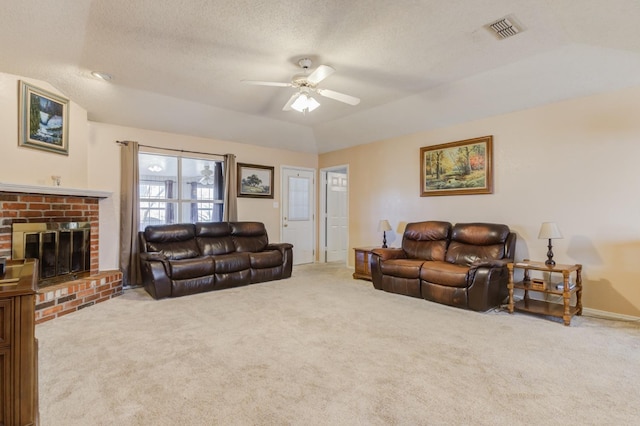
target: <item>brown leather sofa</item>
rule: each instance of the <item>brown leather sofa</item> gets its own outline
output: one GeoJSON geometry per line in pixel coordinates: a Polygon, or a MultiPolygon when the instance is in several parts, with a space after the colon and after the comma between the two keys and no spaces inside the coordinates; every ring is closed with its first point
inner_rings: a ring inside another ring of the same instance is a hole
{"type": "Polygon", "coordinates": [[[144,287],[149,294],[156,299],[180,296],[268,281],[289,278],[292,272],[292,245],[287,243],[269,243],[267,233],[263,223],[257,222],[217,222],[213,223],[179,224],[148,226],[144,231],[139,233],[141,273],[144,287]]]}
{"type": "Polygon", "coordinates": [[[516,236],[506,225],[483,223],[460,223],[452,226],[450,222],[436,221],[427,221],[407,224],[403,235],[402,248],[377,248],[372,251],[370,262],[373,284],[376,289],[416,297],[453,306],[479,311],[485,311],[499,305],[506,298],[508,274],[506,264],[514,259],[516,236]]]}

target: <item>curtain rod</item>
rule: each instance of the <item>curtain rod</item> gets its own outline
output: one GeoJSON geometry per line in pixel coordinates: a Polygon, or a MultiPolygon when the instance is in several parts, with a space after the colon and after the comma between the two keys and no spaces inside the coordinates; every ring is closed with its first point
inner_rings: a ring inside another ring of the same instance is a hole
{"type": "MultiPolygon", "coordinates": [[[[164,148],[153,146],[141,144],[138,144],[139,147],[145,147],[162,150],[179,152],[206,155],[213,155],[220,156],[224,157],[226,154],[209,153],[205,152],[194,151],[177,149],[168,148],[164,148]]],[[[130,141],[116,141],[117,144],[124,145],[126,146],[129,142],[130,141]]]]}

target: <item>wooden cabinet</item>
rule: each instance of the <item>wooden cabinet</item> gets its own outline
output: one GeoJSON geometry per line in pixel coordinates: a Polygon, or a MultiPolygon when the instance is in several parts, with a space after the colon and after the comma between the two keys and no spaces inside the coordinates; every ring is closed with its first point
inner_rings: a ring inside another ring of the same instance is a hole
{"type": "Polygon", "coordinates": [[[372,280],[370,266],[370,260],[371,250],[376,247],[362,247],[360,248],[354,248],[355,254],[355,271],[353,274],[353,279],[363,279],[371,281],[372,280]]]}
{"type": "Polygon", "coordinates": [[[582,314],[582,265],[560,265],[549,266],[542,262],[530,261],[526,259],[522,262],[508,264],[509,276],[508,286],[509,296],[508,310],[512,314],[514,310],[531,313],[562,318],[565,325],[569,327],[572,316],[582,314]],[[529,292],[539,292],[545,296],[552,295],[562,296],[562,304],[549,302],[545,300],[536,300],[529,297],[529,292]],[[522,281],[514,282],[514,269],[524,269],[524,276],[522,281]],[[524,299],[514,302],[514,289],[524,290],[524,299]],[[540,278],[531,278],[530,271],[541,271],[547,275],[540,278]],[[574,294],[576,295],[575,305],[571,305],[571,299],[574,294]],[[574,281],[570,278],[575,274],[574,281]]]}
{"type": "Polygon", "coordinates": [[[6,273],[0,277],[0,426],[13,426],[34,425],[38,423],[37,355],[37,343],[35,337],[35,300],[37,280],[37,261],[33,259],[27,260],[11,260],[7,262],[6,273]]]}

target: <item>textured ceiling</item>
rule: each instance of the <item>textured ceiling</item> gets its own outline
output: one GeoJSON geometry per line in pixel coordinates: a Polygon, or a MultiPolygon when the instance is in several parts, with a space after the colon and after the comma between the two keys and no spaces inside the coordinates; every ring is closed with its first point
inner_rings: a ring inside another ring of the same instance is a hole
{"type": "Polygon", "coordinates": [[[90,120],[310,152],[323,152],[579,96],[640,85],[640,0],[398,0],[394,1],[356,0],[235,0],[4,0],[0,20],[0,71],[47,81],[88,111],[90,120]],[[358,107],[319,97],[322,106],[308,115],[281,109],[295,89],[246,85],[242,79],[287,82],[299,71],[297,60],[303,57],[334,67],[337,71],[318,86],[361,97],[358,107]],[[487,24],[511,14],[524,26],[524,31],[510,39],[499,40],[486,29],[487,24]],[[89,75],[93,69],[114,75],[108,84],[89,75]]]}

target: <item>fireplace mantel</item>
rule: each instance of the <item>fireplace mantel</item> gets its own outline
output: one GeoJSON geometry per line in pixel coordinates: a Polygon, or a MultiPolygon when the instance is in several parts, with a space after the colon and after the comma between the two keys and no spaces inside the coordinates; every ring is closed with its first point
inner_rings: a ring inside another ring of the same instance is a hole
{"type": "Polygon", "coordinates": [[[70,196],[102,198],[107,198],[111,196],[113,192],[87,189],[60,187],[56,186],[44,186],[30,185],[6,183],[0,182],[0,192],[9,192],[35,194],[70,196]]]}

